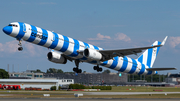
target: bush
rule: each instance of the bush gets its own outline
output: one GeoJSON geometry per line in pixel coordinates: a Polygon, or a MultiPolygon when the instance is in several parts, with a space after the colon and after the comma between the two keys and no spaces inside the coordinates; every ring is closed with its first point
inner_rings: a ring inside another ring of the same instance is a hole
{"type": "Polygon", "coordinates": [[[53,90],[56,90],[56,86],[53,86],[49,89],[53,90]]]}
{"type": "Polygon", "coordinates": [[[105,90],[111,90],[113,88],[110,86],[92,86],[92,89],[96,89],[105,90]]]}
{"type": "Polygon", "coordinates": [[[85,86],[84,85],[76,84],[70,84],[69,87],[69,89],[85,89],[85,86]]]}
{"type": "Polygon", "coordinates": [[[61,88],[61,86],[59,86],[58,89],[59,91],[61,88]]]}

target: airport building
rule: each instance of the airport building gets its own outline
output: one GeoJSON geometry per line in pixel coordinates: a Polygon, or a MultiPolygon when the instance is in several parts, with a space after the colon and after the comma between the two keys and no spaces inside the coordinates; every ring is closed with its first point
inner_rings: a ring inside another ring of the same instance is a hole
{"type": "Polygon", "coordinates": [[[127,74],[125,73],[121,73],[120,72],[121,76],[119,76],[119,73],[82,73],[78,74],[74,73],[36,73],[29,71],[25,71],[27,72],[19,73],[9,73],[9,78],[12,79],[52,79],[50,80],[59,79],[69,79],[73,80],[73,83],[88,84],[107,84],[109,85],[114,84],[112,85],[126,84],[127,80],[127,74]]]}
{"type": "Polygon", "coordinates": [[[180,73],[178,74],[174,74],[168,73],[168,77],[164,80],[168,83],[172,83],[176,85],[180,85],[180,73]]]}
{"type": "Polygon", "coordinates": [[[70,84],[74,84],[74,80],[72,79],[0,79],[0,84],[11,85],[20,85],[21,87],[21,89],[30,88],[32,87],[33,88],[49,89],[53,86],[57,86],[56,87],[57,90],[59,86],[65,86],[70,84]]]}
{"type": "Polygon", "coordinates": [[[82,73],[78,74],[72,73],[45,73],[44,76],[44,78],[51,78],[64,79],[62,78],[70,79],[74,79],[74,83],[87,84],[100,84],[104,83],[102,84],[115,85],[121,85],[126,84],[127,80],[127,74],[125,73],[121,73],[121,77],[119,74],[120,73],[82,73]]]}

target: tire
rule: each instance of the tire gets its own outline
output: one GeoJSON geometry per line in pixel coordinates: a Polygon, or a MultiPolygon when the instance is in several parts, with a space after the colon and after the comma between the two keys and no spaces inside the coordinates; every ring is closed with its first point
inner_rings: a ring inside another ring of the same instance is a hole
{"type": "Polygon", "coordinates": [[[97,66],[94,66],[93,69],[96,70],[97,70],[97,66]]]}
{"type": "Polygon", "coordinates": [[[23,47],[18,47],[18,51],[22,51],[23,49],[23,47]]]}

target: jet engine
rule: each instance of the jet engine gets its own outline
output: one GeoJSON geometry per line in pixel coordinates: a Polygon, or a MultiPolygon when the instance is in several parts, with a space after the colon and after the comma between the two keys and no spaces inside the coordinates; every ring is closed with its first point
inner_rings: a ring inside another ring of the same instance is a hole
{"type": "Polygon", "coordinates": [[[47,55],[48,60],[52,62],[62,64],[66,64],[67,63],[67,59],[59,53],[55,52],[49,52],[47,55]]]}
{"type": "Polygon", "coordinates": [[[84,50],[83,55],[87,58],[98,61],[102,60],[103,58],[102,54],[96,50],[88,48],[84,50]]]}

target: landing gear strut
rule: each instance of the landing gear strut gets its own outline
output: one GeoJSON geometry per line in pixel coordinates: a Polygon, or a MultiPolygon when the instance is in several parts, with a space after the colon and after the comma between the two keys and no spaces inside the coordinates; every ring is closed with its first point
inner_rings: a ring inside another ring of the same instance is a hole
{"type": "Polygon", "coordinates": [[[79,63],[80,61],[79,60],[75,60],[75,65],[77,66],[73,68],[73,71],[77,73],[82,73],[82,70],[77,67],[79,67],[79,63]]]}
{"type": "Polygon", "coordinates": [[[20,39],[17,39],[19,42],[18,46],[19,44],[18,51],[22,51],[23,49],[21,42],[21,40],[20,39]]]}
{"type": "Polygon", "coordinates": [[[100,67],[99,66],[99,65],[95,66],[92,68],[95,70],[97,70],[97,72],[102,72],[103,69],[100,67]]]}

